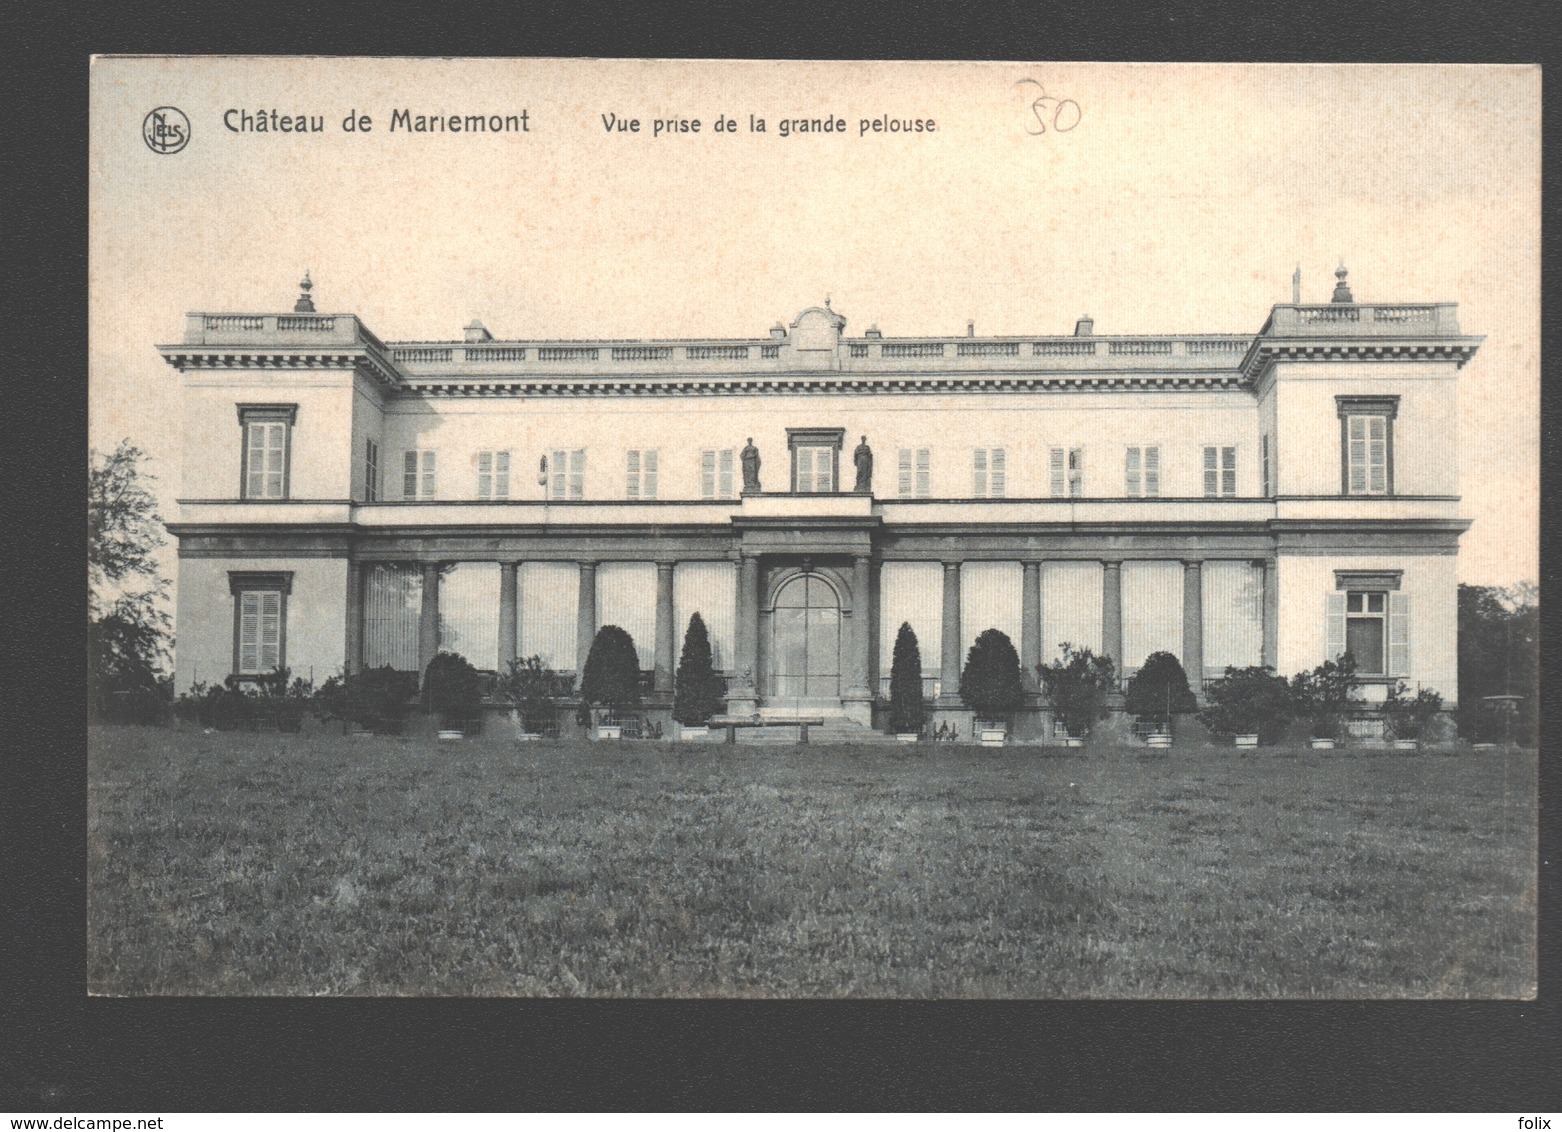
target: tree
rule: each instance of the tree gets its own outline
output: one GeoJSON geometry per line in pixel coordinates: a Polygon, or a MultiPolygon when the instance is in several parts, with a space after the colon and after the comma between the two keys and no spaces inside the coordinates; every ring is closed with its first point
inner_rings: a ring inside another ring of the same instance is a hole
{"type": "Polygon", "coordinates": [[[88,650],[89,712],[100,720],[151,722],[161,717],[172,688],[163,669],[171,645],[171,622],[166,610],[168,580],[160,576],[154,554],[164,543],[155,498],[145,485],[156,479],[141,466],[146,454],[124,439],[112,453],[89,452],[88,513],[88,561],[89,603],[88,650]]]}
{"type": "Polygon", "coordinates": [[[1061,657],[1050,664],[1038,665],[1038,673],[1057,719],[1063,723],[1068,735],[1078,738],[1086,737],[1093,726],[1107,715],[1107,697],[1116,683],[1115,665],[1111,657],[1095,655],[1088,647],[1077,649],[1067,641],[1061,644],[1061,657]]]}
{"type": "Polygon", "coordinates": [[[446,726],[481,728],[482,679],[473,665],[457,652],[442,651],[429,662],[424,676],[422,696],[425,709],[438,714],[446,726]]]}
{"type": "Polygon", "coordinates": [[[1469,739],[1493,741],[1502,736],[1501,716],[1485,696],[1513,694],[1525,697],[1518,705],[1511,738],[1525,746],[1534,745],[1538,737],[1538,651],[1539,629],[1538,590],[1529,582],[1509,588],[1460,584],[1458,588],[1458,697],[1460,733],[1469,739]]]}
{"type": "Polygon", "coordinates": [[[573,678],[556,672],[546,667],[540,656],[534,655],[528,658],[511,660],[508,673],[504,679],[503,690],[507,699],[519,713],[523,730],[530,734],[543,734],[556,720],[557,701],[569,694],[573,678]]]}
{"type": "Polygon", "coordinates": [[[580,689],[583,708],[588,709],[593,705],[609,706],[640,703],[640,671],[638,658],[632,638],[628,632],[615,625],[605,625],[599,629],[593,641],[583,668],[580,689]]]}
{"type": "Polygon", "coordinates": [[[1206,689],[1209,704],[1199,715],[1199,719],[1213,733],[1225,736],[1257,734],[1262,745],[1271,745],[1283,736],[1292,718],[1294,703],[1288,682],[1267,666],[1234,667],[1228,666],[1223,677],[1210,683],[1206,689]]]}
{"type": "Polygon", "coordinates": [[[890,679],[890,730],[898,734],[920,733],[925,721],[925,705],[923,696],[920,649],[916,635],[909,623],[903,623],[899,629],[894,643],[890,679]]]}
{"type": "Polygon", "coordinates": [[[980,634],[969,651],[960,684],[960,697],[984,720],[1004,720],[1023,704],[1023,692],[1018,655],[1009,637],[998,629],[990,628],[980,634]]]}
{"type": "Polygon", "coordinates": [[[1161,729],[1169,732],[1173,715],[1196,712],[1198,705],[1179,659],[1173,653],[1158,651],[1149,656],[1130,682],[1125,694],[1125,707],[1128,712],[1159,725],[1161,729]]]}
{"type": "Polygon", "coordinates": [[[709,635],[701,614],[694,611],[687,626],[675,678],[673,717],[680,724],[691,727],[702,727],[725,706],[725,684],[714,671],[709,635]]]}
{"type": "Polygon", "coordinates": [[[1312,738],[1339,739],[1343,722],[1353,705],[1360,702],[1354,697],[1356,664],[1353,654],[1346,652],[1336,661],[1326,661],[1311,671],[1294,674],[1289,683],[1296,714],[1310,722],[1312,738]]]}

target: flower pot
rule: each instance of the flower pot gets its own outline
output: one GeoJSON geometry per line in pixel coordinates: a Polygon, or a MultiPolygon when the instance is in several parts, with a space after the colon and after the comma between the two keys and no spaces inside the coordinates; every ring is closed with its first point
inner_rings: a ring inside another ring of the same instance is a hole
{"type": "Polygon", "coordinates": [[[597,729],[597,738],[603,740],[616,740],[620,739],[622,730],[621,725],[600,725],[597,729]]]}
{"type": "Polygon", "coordinates": [[[1259,737],[1257,734],[1248,734],[1234,736],[1234,745],[1239,748],[1257,748],[1259,737]]]}
{"type": "Polygon", "coordinates": [[[1004,745],[1006,738],[1006,731],[1001,729],[984,729],[979,732],[979,743],[985,747],[1000,747],[1004,745]]]}
{"type": "Polygon", "coordinates": [[[1471,750],[1478,751],[1491,751],[1497,749],[1497,744],[1493,743],[1474,743],[1471,750]]]}
{"type": "Polygon", "coordinates": [[[1335,749],[1336,742],[1333,738],[1315,737],[1311,739],[1311,748],[1317,750],[1330,750],[1335,749]]]}
{"type": "Polygon", "coordinates": [[[1064,746],[1070,748],[1083,748],[1085,745],[1085,737],[1066,736],[1064,740],[1064,746]]]}
{"type": "Polygon", "coordinates": [[[709,732],[709,727],[705,725],[694,726],[690,725],[680,725],[680,737],[685,740],[694,739],[702,739],[708,736],[709,732]]]}
{"type": "Polygon", "coordinates": [[[533,733],[523,733],[518,734],[516,738],[518,742],[536,742],[541,740],[541,735],[533,733]]]}
{"type": "Polygon", "coordinates": [[[1415,751],[1418,747],[1418,741],[1414,739],[1395,739],[1393,742],[1393,749],[1399,751],[1415,751]]]}
{"type": "Polygon", "coordinates": [[[1168,733],[1157,733],[1147,736],[1146,741],[1148,747],[1162,749],[1166,749],[1172,747],[1172,736],[1168,733]]]}
{"type": "Polygon", "coordinates": [[[464,733],[459,729],[440,729],[437,733],[437,739],[442,742],[448,742],[459,741],[464,737],[464,733]]]}
{"type": "Polygon", "coordinates": [[[920,737],[918,733],[895,733],[895,740],[902,743],[916,743],[920,737]]]}

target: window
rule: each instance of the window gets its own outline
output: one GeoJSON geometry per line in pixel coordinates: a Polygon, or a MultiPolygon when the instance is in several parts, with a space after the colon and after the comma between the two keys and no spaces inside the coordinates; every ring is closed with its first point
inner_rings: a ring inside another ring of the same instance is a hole
{"type": "Polygon", "coordinates": [[[898,491],[901,498],[926,498],[930,496],[930,448],[909,449],[903,447],[899,452],[898,475],[898,491]]]}
{"type": "Polygon", "coordinates": [[[1228,497],[1236,495],[1236,448],[1232,446],[1205,446],[1203,452],[1204,496],[1209,497],[1228,497]]]}
{"type": "Polygon", "coordinates": [[[1082,497],[1082,473],[1083,457],[1081,448],[1051,448],[1050,453],[1051,493],[1052,497],[1082,497]]]}
{"type": "Polygon", "coordinates": [[[478,499],[505,499],[509,497],[510,451],[481,451],[477,456],[478,490],[478,499]]]}
{"type": "Polygon", "coordinates": [[[976,448],[974,452],[974,495],[979,497],[1002,498],[1006,493],[1006,448],[976,448]]]}
{"type": "Polygon", "coordinates": [[[734,476],[735,458],[733,448],[717,450],[704,450],[701,455],[701,497],[705,499],[729,499],[734,497],[734,476]]]}
{"type": "Polygon", "coordinates": [[[241,482],[241,499],[283,499],[288,497],[290,431],[296,418],[296,405],[272,405],[240,404],[237,409],[242,431],[241,482]]]}
{"type": "Polygon", "coordinates": [[[1327,659],[1336,659],[1345,652],[1351,653],[1360,676],[1400,678],[1409,676],[1409,595],[1399,590],[1401,575],[1397,572],[1368,572],[1336,571],[1336,591],[1326,594],[1327,612],[1327,659]]]}
{"type": "Polygon", "coordinates": [[[1272,494],[1271,485],[1270,443],[1268,434],[1263,434],[1261,438],[1261,481],[1262,493],[1266,498],[1272,494]]]}
{"type": "Polygon", "coordinates": [[[1128,497],[1150,497],[1159,495],[1159,447],[1127,447],[1125,467],[1125,492],[1128,497]]]}
{"type": "Polygon", "coordinates": [[[1397,413],[1398,397],[1337,397],[1336,401],[1341,423],[1342,465],[1342,495],[1384,495],[1393,493],[1393,423],[1397,413]]]}
{"type": "Polygon", "coordinates": [[[788,429],[788,444],[792,454],[792,491],[803,493],[827,493],[837,491],[839,453],[844,439],[844,429],[788,429]]]}
{"type": "Polygon", "coordinates": [[[234,649],[233,670],[237,675],[256,676],[269,674],[285,666],[286,598],[291,588],[291,572],[268,573],[230,572],[230,590],[234,599],[234,649]]]}
{"type": "Polygon", "coordinates": [[[378,446],[375,440],[367,437],[366,442],[365,471],[365,501],[372,503],[379,499],[379,459],[378,446]]]}
{"type": "Polygon", "coordinates": [[[658,492],[658,474],[659,450],[640,450],[632,449],[627,451],[627,478],[626,497],[630,499],[656,499],[658,492]]]}
{"type": "Polygon", "coordinates": [[[584,493],[585,449],[555,450],[551,454],[550,473],[550,494],[553,499],[582,499],[584,493]]]}
{"type": "Polygon", "coordinates": [[[428,450],[411,450],[404,453],[403,482],[403,499],[410,500],[420,498],[429,499],[435,496],[435,452],[428,450]]]}

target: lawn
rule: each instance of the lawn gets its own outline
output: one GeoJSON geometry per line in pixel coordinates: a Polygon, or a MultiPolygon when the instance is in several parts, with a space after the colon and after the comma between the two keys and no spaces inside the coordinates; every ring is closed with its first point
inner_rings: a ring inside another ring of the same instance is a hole
{"type": "Polygon", "coordinates": [[[129,727],[92,732],[89,779],[89,989],[100,994],[177,994],[1113,997],[1527,997],[1535,994],[1536,758],[1533,752],[1429,753],[1187,750],[1092,753],[922,745],[855,748],[591,743],[438,745],[425,740],[221,734],[129,727]]]}

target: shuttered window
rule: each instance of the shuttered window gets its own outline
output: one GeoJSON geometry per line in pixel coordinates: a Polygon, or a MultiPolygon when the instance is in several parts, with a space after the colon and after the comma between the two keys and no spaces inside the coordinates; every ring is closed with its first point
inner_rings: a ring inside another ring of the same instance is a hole
{"type": "Polygon", "coordinates": [[[729,499],[734,497],[734,476],[735,458],[733,448],[716,450],[706,450],[701,453],[701,497],[705,499],[729,499]]]}
{"type": "Polygon", "coordinates": [[[379,451],[376,441],[372,438],[367,438],[365,456],[365,501],[372,503],[379,499],[380,483],[379,451]]]}
{"type": "Polygon", "coordinates": [[[403,472],[403,498],[408,500],[417,499],[430,499],[434,497],[436,488],[436,457],[434,452],[429,450],[412,450],[404,453],[403,472]]]}
{"type": "Polygon", "coordinates": [[[658,493],[659,451],[650,449],[631,449],[626,452],[626,499],[657,499],[658,493]]]}
{"type": "Polygon", "coordinates": [[[1126,449],[1125,472],[1125,494],[1130,497],[1159,496],[1159,447],[1145,447],[1131,446],[1126,449]]]}
{"type": "Polygon", "coordinates": [[[584,449],[556,450],[552,452],[550,465],[551,497],[555,499],[582,499],[584,495],[584,481],[586,454],[584,449]]]}
{"type": "Polygon", "coordinates": [[[1056,498],[1082,496],[1083,453],[1081,448],[1051,448],[1050,453],[1050,463],[1051,495],[1056,498]]]}
{"type": "Polygon", "coordinates": [[[1359,674],[1407,678],[1411,675],[1410,638],[1410,597],[1402,592],[1347,591],[1326,593],[1326,659],[1334,660],[1347,651],[1353,656],[1359,674]]]}
{"type": "Polygon", "coordinates": [[[283,634],[283,593],[279,590],[243,590],[238,594],[237,673],[244,675],[257,675],[270,673],[281,667],[283,634]]]}
{"type": "Polygon", "coordinates": [[[245,458],[244,497],[252,499],[278,499],[286,497],[288,423],[284,420],[249,420],[245,426],[245,458]]]}
{"type": "Polygon", "coordinates": [[[834,491],[834,468],[835,450],[830,447],[799,445],[794,450],[795,491],[803,493],[825,493],[834,491]]]}
{"type": "Polygon", "coordinates": [[[1353,494],[1386,494],[1388,490],[1388,418],[1384,416],[1355,414],[1347,416],[1348,478],[1348,493],[1353,494]]]}
{"type": "Polygon", "coordinates": [[[1264,434],[1261,438],[1261,485],[1262,493],[1266,498],[1272,494],[1270,440],[1268,434],[1264,434]]]}
{"type": "Polygon", "coordinates": [[[898,490],[901,498],[926,498],[930,496],[930,448],[903,448],[899,450],[898,471],[898,490]]]}
{"type": "Polygon", "coordinates": [[[510,451],[484,451],[477,454],[477,494],[479,499],[505,499],[509,497],[510,469],[510,451]]]}
{"type": "Polygon", "coordinates": [[[1203,484],[1205,497],[1227,497],[1236,495],[1236,448],[1232,446],[1205,446],[1203,450],[1203,484]]]}
{"type": "Polygon", "coordinates": [[[974,453],[974,479],[973,492],[976,497],[1000,498],[1006,495],[1006,448],[975,448],[974,453]]]}

